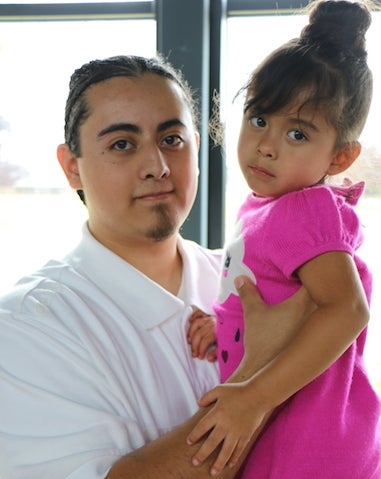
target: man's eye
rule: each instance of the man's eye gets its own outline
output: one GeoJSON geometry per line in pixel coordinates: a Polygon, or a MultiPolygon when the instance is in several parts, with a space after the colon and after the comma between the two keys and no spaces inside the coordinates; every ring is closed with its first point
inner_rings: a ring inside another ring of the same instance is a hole
{"type": "Polygon", "coordinates": [[[254,116],[250,118],[250,122],[253,126],[258,128],[262,128],[266,126],[266,122],[262,117],[256,116],[254,116]]]}
{"type": "Polygon", "coordinates": [[[124,151],[130,149],[132,146],[130,142],[126,140],[119,140],[114,143],[113,142],[112,148],[119,151],[124,151]]]}
{"type": "Polygon", "coordinates": [[[291,139],[298,141],[302,141],[307,139],[304,133],[300,130],[291,130],[288,134],[291,139]]]}
{"type": "Polygon", "coordinates": [[[181,137],[177,135],[171,135],[164,138],[164,143],[167,145],[171,146],[175,146],[180,145],[183,141],[181,137]]]}

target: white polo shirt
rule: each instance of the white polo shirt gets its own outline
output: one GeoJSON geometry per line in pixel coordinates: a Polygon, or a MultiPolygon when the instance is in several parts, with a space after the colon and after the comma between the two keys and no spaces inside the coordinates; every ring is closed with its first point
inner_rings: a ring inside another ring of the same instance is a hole
{"type": "Polygon", "coordinates": [[[217,293],[220,252],[211,252],[179,237],[179,249],[183,257],[184,269],[180,298],[173,296],[95,240],[85,225],[82,240],[78,247],[62,261],[52,261],[37,273],[21,280],[11,293],[0,299],[0,479],[103,479],[114,462],[121,456],[160,436],[185,420],[197,410],[196,400],[218,382],[217,366],[206,361],[192,358],[186,341],[187,321],[194,305],[209,313],[217,293]]]}

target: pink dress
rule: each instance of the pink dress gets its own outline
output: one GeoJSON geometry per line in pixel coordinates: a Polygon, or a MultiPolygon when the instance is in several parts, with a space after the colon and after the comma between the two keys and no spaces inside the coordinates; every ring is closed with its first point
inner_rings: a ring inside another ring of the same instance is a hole
{"type": "MultiPolygon", "coordinates": [[[[363,239],[358,218],[351,205],[356,203],[363,190],[363,183],[347,188],[335,188],[321,185],[288,194],[279,198],[258,198],[251,193],[239,212],[236,230],[232,241],[225,251],[225,265],[221,279],[219,298],[215,305],[217,317],[218,355],[222,381],[226,380],[238,365],[243,355],[243,323],[241,306],[232,281],[239,274],[249,275],[256,283],[265,301],[270,304],[279,303],[297,291],[301,282],[292,274],[299,266],[316,256],[331,251],[345,251],[354,257],[368,300],[371,295],[371,275],[366,265],[355,253],[363,239]]],[[[363,356],[366,333],[365,329],[342,356],[326,371],[280,406],[269,421],[246,461],[240,477],[250,479],[381,479],[381,402],[371,385],[364,367],[363,356]]]]}

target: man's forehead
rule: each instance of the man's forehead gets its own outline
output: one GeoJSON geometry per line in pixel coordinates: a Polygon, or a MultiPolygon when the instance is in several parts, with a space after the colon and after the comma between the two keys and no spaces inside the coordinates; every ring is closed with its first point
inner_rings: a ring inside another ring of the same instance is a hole
{"type": "Polygon", "coordinates": [[[154,78],[148,80],[147,75],[136,77],[114,77],[92,85],[86,93],[87,101],[89,107],[97,108],[108,107],[108,104],[114,103],[113,108],[118,109],[118,105],[125,107],[129,105],[140,105],[157,109],[173,110],[172,116],[177,116],[184,110],[189,110],[183,91],[176,83],[169,79],[155,75],[149,75],[154,78]]]}

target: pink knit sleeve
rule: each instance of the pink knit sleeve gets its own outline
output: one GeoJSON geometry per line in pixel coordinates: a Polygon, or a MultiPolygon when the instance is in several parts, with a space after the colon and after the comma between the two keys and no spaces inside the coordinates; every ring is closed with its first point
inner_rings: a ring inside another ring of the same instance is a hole
{"type": "Polygon", "coordinates": [[[337,193],[329,187],[322,185],[287,194],[279,199],[274,207],[271,217],[268,221],[264,240],[266,260],[272,262],[287,276],[291,276],[296,269],[309,260],[321,254],[332,251],[345,251],[352,255],[362,242],[362,237],[359,220],[352,206],[348,203],[343,195],[337,193]]]}

